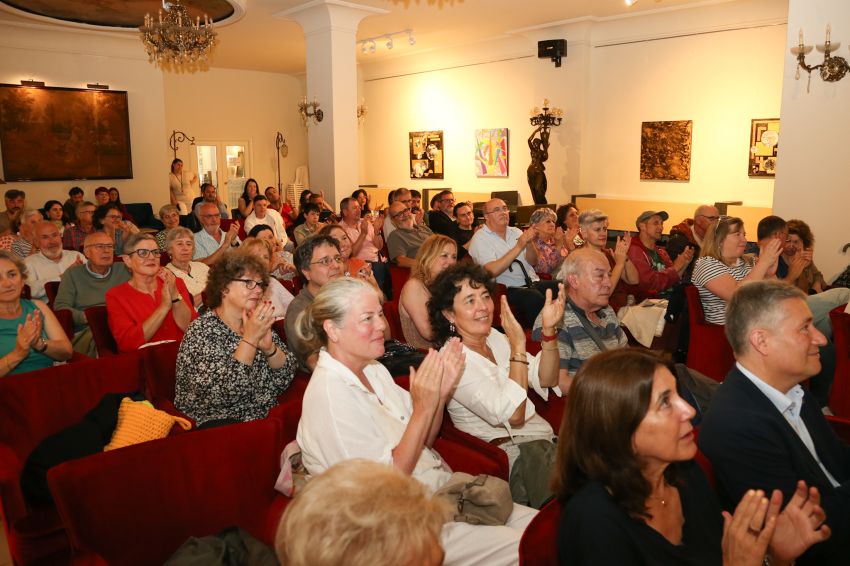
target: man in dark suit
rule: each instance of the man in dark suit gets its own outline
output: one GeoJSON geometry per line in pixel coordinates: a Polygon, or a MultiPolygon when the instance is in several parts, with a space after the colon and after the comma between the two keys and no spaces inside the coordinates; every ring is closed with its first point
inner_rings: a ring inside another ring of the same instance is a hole
{"type": "Polygon", "coordinates": [[[748,489],[781,490],[787,503],[800,480],[818,489],[832,535],[829,540],[815,545],[798,560],[798,564],[850,564],[850,447],[838,438],[821,412],[818,404],[800,384],[820,371],[819,349],[827,340],[814,326],[811,312],[801,291],[785,283],[774,280],[751,283],[741,287],[733,296],[727,309],[726,333],[738,362],[717,391],[699,432],[699,447],[713,465],[724,506],[731,509],[748,489]]]}
{"type": "Polygon", "coordinates": [[[454,200],[453,193],[449,190],[443,190],[434,197],[435,204],[436,208],[428,212],[428,225],[432,232],[445,235],[454,238],[457,227],[456,223],[452,216],[455,201],[454,200]]]}

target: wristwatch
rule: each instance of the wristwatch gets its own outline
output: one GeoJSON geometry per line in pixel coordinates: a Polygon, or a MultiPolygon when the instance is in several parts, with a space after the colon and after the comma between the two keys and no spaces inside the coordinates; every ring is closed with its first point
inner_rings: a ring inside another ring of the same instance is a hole
{"type": "Polygon", "coordinates": [[[178,302],[182,301],[182,295],[178,294],[178,296],[171,301],[172,305],[178,302]]]}

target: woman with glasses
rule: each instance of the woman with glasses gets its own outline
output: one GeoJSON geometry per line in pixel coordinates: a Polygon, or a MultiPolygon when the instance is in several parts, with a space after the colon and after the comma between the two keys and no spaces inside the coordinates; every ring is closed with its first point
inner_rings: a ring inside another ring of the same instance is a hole
{"type": "Polygon", "coordinates": [[[164,229],[157,232],[155,237],[159,246],[162,251],[167,251],[166,240],[169,231],[179,226],[180,218],[179,210],[177,206],[168,204],[162,207],[159,212],[159,217],[164,225],[164,229]]]}
{"type": "Polygon", "coordinates": [[[93,218],[93,223],[95,230],[104,232],[108,234],[114,242],[115,250],[115,255],[120,255],[123,253],[124,241],[132,234],[139,234],[139,229],[133,223],[125,221],[117,204],[112,201],[98,207],[95,211],[93,218]]]}
{"type": "Polygon", "coordinates": [[[132,234],[124,244],[123,257],[125,265],[132,275],[130,281],[109,290],[105,295],[109,326],[120,352],[134,351],[146,343],[167,340],[181,340],[191,320],[197,317],[192,298],[184,282],[168,270],[160,266],[160,250],[152,234],[132,234]]]}
{"type": "Polygon", "coordinates": [[[747,241],[743,221],[736,217],[726,217],[720,219],[717,223],[708,227],[701,250],[701,257],[696,261],[691,281],[698,289],[706,321],[713,324],[725,325],[725,311],[727,303],[738,288],[745,283],[775,277],[779,257],[783,250],[784,241],[772,237],[765,246],[761,248],[758,258],[744,256],[747,241]]]}
{"type": "Polygon", "coordinates": [[[110,187],[109,190],[109,202],[112,202],[116,204],[122,214],[124,220],[125,220],[134,224],[135,220],[128,210],[125,204],[123,204],[120,198],[120,193],[116,187],[110,187]]]}
{"type": "Polygon", "coordinates": [[[263,294],[269,283],[269,275],[265,264],[249,253],[229,252],[213,266],[209,274],[206,292],[208,310],[191,324],[181,344],[176,364],[176,407],[201,425],[209,426],[254,420],[266,417],[269,410],[277,404],[277,397],[286,390],[294,377],[295,359],[279,336],[271,330],[277,313],[270,301],[264,300],[263,294]]]}

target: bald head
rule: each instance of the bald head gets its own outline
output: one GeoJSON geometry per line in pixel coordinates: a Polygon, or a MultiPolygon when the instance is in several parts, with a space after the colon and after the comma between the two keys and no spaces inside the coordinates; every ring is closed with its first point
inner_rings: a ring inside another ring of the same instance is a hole
{"type": "Polygon", "coordinates": [[[694,214],[694,227],[695,231],[700,238],[703,238],[709,226],[716,224],[719,218],[719,212],[716,207],[709,205],[701,205],[696,210],[694,214]]]}
{"type": "Polygon", "coordinates": [[[53,260],[58,260],[62,255],[62,239],[57,225],[49,221],[44,220],[37,223],[33,228],[34,243],[44,256],[53,260]]]}
{"type": "Polygon", "coordinates": [[[210,233],[217,232],[220,226],[221,220],[221,215],[217,205],[214,203],[204,202],[201,206],[199,211],[200,219],[204,229],[205,230],[210,233]]]}
{"type": "Polygon", "coordinates": [[[558,278],[564,283],[569,297],[577,306],[586,311],[596,311],[608,305],[612,289],[610,274],[611,269],[607,258],[602,252],[590,247],[577,249],[569,254],[563,264],[558,278]]]}
{"type": "Polygon", "coordinates": [[[493,231],[501,232],[505,230],[509,223],[509,209],[506,204],[502,199],[494,198],[486,202],[484,206],[484,213],[486,225],[493,231]]]}

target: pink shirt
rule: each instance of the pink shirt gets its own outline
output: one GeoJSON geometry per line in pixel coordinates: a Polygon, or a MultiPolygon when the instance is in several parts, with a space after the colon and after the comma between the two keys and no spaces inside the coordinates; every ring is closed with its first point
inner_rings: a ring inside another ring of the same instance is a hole
{"type": "MultiPolygon", "coordinates": [[[[378,261],[378,256],[379,250],[374,244],[374,227],[372,223],[368,222],[368,232],[359,251],[352,256],[370,262],[374,262],[378,261]]],[[[361,232],[359,222],[352,228],[346,221],[339,224],[346,232],[353,246],[360,236],[361,232]]]]}

